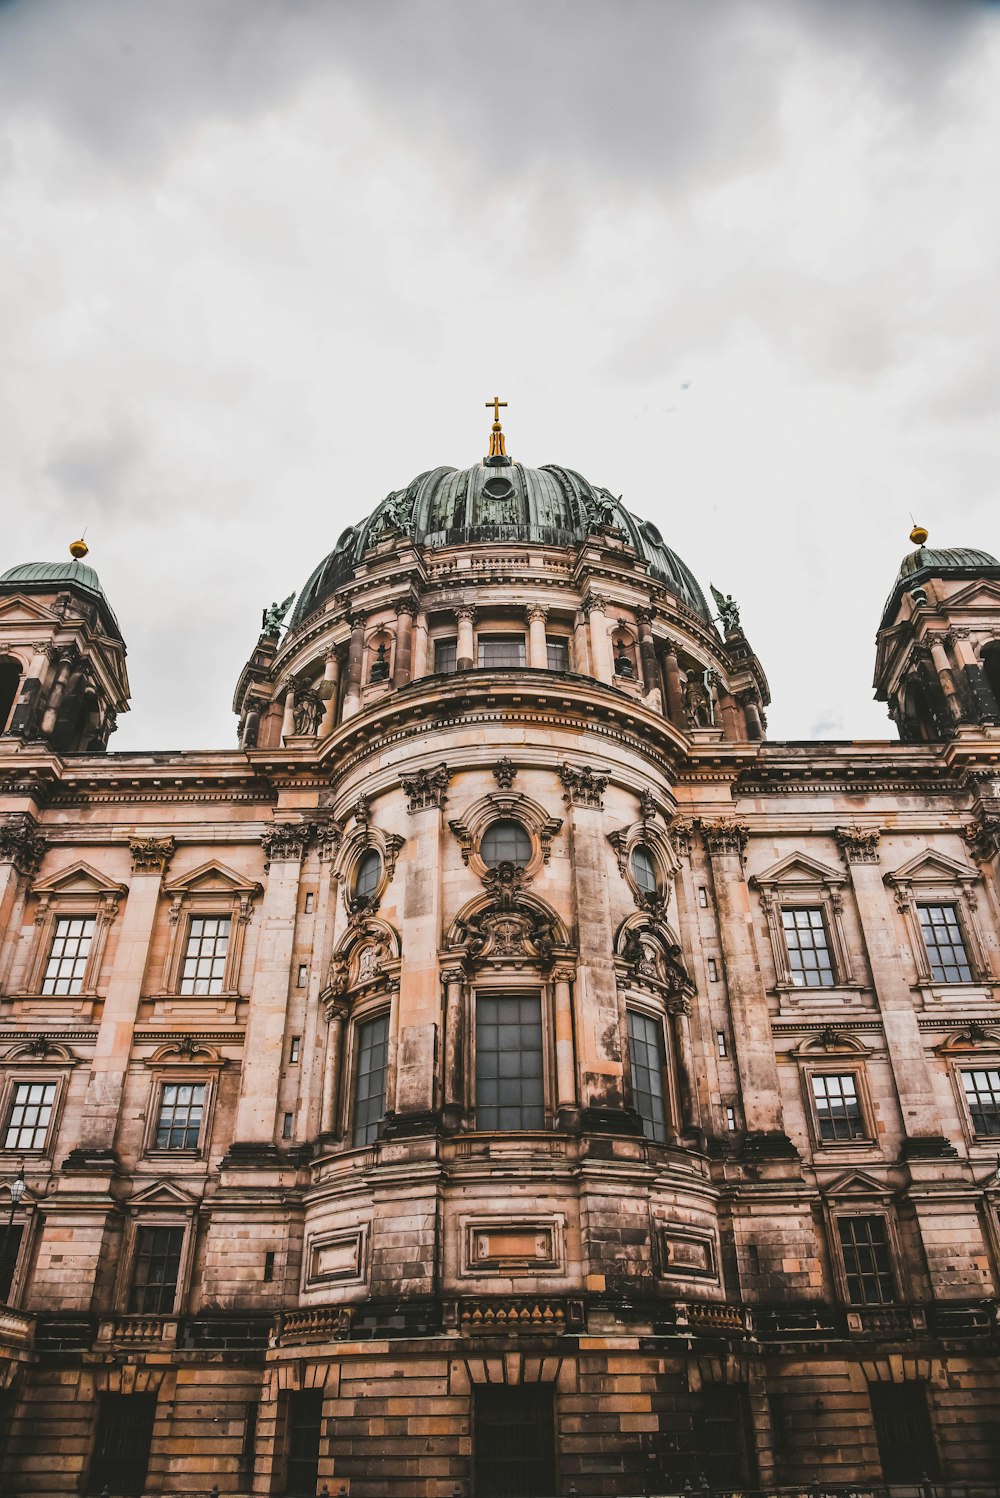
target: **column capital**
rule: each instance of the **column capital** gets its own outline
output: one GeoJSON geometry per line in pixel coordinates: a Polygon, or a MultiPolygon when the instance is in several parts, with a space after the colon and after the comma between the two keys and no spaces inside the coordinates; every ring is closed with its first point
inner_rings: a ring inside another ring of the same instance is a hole
{"type": "Polygon", "coordinates": [[[132,862],[132,874],[155,873],[161,876],[167,871],[176,847],[176,841],[172,835],[163,838],[149,837],[130,837],[129,846],[132,862]]]}
{"type": "Polygon", "coordinates": [[[635,617],[637,622],[641,625],[651,625],[658,612],[654,604],[649,606],[640,606],[635,609],[635,617]]]}
{"type": "Polygon", "coordinates": [[[531,604],[526,607],[526,615],[528,622],[538,621],[545,623],[548,617],[549,610],[548,607],[538,604],[531,604]]]}
{"type": "Polygon", "coordinates": [[[598,593],[590,593],[587,598],[583,600],[581,607],[584,614],[589,618],[592,612],[606,613],[609,606],[608,600],[602,595],[598,593]]]}
{"type": "Polygon", "coordinates": [[[275,823],[266,827],[261,834],[261,841],[265,857],[265,871],[269,868],[272,862],[287,862],[301,860],[316,830],[312,822],[298,822],[296,823],[275,823]]]}
{"type": "Polygon", "coordinates": [[[590,766],[575,767],[566,762],[559,770],[560,779],[565,789],[563,800],[570,805],[581,805],[602,809],[603,805],[602,797],[610,778],[606,775],[596,774],[590,766]]]}
{"type": "Polygon", "coordinates": [[[711,854],[737,854],[741,859],[749,837],[749,825],[739,819],[722,817],[717,819],[701,821],[700,828],[706,849],[711,854]]]}
{"type": "Polygon", "coordinates": [[[351,629],[363,628],[367,619],[367,613],[362,610],[354,609],[345,614],[345,620],[351,629]]]}
{"type": "Polygon", "coordinates": [[[553,969],[551,975],[552,981],[558,983],[570,983],[574,981],[575,977],[575,967],[571,964],[557,964],[553,969]]]}
{"type": "Polygon", "coordinates": [[[28,812],[9,813],[0,823],[0,862],[10,862],[20,874],[29,875],[37,874],[46,846],[46,840],[39,834],[36,819],[28,812]]]}
{"type": "Polygon", "coordinates": [[[868,828],[855,824],[835,828],[834,835],[843,860],[845,864],[877,864],[879,860],[879,841],[881,833],[880,827],[868,828]]]}
{"type": "Polygon", "coordinates": [[[417,602],[413,597],[408,595],[401,598],[395,601],[394,608],[397,615],[407,614],[412,618],[416,617],[419,607],[417,602]]]}
{"type": "Polygon", "coordinates": [[[447,802],[446,790],[452,776],[446,764],[442,761],[434,770],[421,769],[412,777],[402,778],[400,783],[408,799],[408,808],[410,813],[434,806],[442,809],[447,802]]]}
{"type": "Polygon", "coordinates": [[[450,966],[444,968],[441,973],[441,980],[446,986],[459,985],[463,984],[466,980],[466,975],[464,970],[459,966],[450,966]]]}
{"type": "Polygon", "coordinates": [[[964,829],[964,836],[976,861],[982,863],[987,863],[1000,852],[1000,816],[992,815],[981,807],[975,822],[964,829]]]}
{"type": "Polygon", "coordinates": [[[471,621],[475,620],[476,610],[475,604],[470,603],[460,603],[455,607],[454,612],[456,619],[460,620],[465,619],[471,621]]]}

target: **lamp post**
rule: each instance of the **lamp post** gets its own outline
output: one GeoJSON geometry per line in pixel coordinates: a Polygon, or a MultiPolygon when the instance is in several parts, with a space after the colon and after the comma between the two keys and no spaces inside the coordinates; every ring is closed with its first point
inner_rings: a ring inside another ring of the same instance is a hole
{"type": "MultiPolygon", "coordinates": [[[[16,1211],[26,1190],[23,1161],[19,1168],[18,1175],[9,1183],[10,1201],[10,1209],[8,1217],[0,1244],[0,1273],[2,1273],[5,1265],[9,1242],[16,1211]]],[[[4,1300],[9,1295],[10,1285],[5,1289],[4,1300]]],[[[13,1280],[13,1269],[10,1278],[13,1280]]]]}

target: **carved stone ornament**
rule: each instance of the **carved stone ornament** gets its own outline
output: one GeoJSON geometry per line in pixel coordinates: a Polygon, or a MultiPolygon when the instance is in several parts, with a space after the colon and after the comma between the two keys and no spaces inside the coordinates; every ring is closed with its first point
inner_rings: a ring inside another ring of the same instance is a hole
{"type": "Polygon", "coordinates": [[[129,843],[133,874],[150,873],[164,874],[168,868],[176,847],[176,840],[171,836],[161,838],[151,837],[131,837],[129,843]]]}
{"type": "Polygon", "coordinates": [[[879,860],[879,850],[880,828],[864,828],[857,825],[846,827],[836,827],[834,835],[845,864],[877,864],[879,860]]]}
{"type": "Polygon", "coordinates": [[[680,856],[690,856],[692,839],[695,830],[693,821],[687,818],[676,816],[669,820],[668,829],[671,838],[680,856]]]}
{"type": "Polygon", "coordinates": [[[433,770],[420,770],[412,777],[401,779],[401,785],[408,798],[408,808],[411,813],[434,806],[443,807],[447,802],[446,790],[451,778],[451,773],[443,762],[433,770]]]}
{"type": "Polygon", "coordinates": [[[337,856],[343,837],[343,830],[340,824],[332,819],[319,823],[316,828],[316,839],[319,858],[322,863],[329,863],[337,856]]]}
{"type": "Polygon", "coordinates": [[[681,958],[681,949],[677,944],[664,940],[655,929],[654,922],[627,931],[621,955],[632,968],[634,979],[639,982],[646,980],[662,988],[671,996],[689,997],[695,993],[695,986],[681,958]]]}
{"type": "Polygon", "coordinates": [[[602,809],[602,796],[609,782],[610,776],[596,774],[590,766],[574,767],[567,763],[559,769],[560,779],[565,789],[563,800],[570,805],[579,805],[602,809]]]}
{"type": "Polygon", "coordinates": [[[749,837],[749,828],[747,824],[734,818],[721,818],[701,822],[701,831],[707,851],[711,854],[735,854],[742,857],[749,837]]]}
{"type": "Polygon", "coordinates": [[[656,816],[658,808],[654,797],[649,790],[645,789],[639,792],[640,813],[643,820],[651,819],[656,816]]]}
{"type": "Polygon", "coordinates": [[[974,858],[981,863],[988,862],[1000,853],[1000,816],[992,815],[981,809],[975,822],[965,828],[964,834],[974,858]]]}
{"type": "Polygon", "coordinates": [[[517,769],[509,757],[504,756],[494,764],[492,772],[498,784],[501,789],[510,789],[517,774],[517,769]]]}
{"type": "Polygon", "coordinates": [[[275,823],[266,827],[260,836],[265,858],[265,870],[269,869],[271,862],[283,862],[301,860],[316,830],[311,822],[298,822],[296,823],[275,823]]]}
{"type": "Polygon", "coordinates": [[[315,735],[323,718],[324,704],[315,691],[307,689],[297,693],[293,716],[295,733],[299,735],[315,735]]]}
{"type": "Polygon", "coordinates": [[[582,608],[583,613],[589,618],[592,612],[606,613],[609,606],[608,601],[604,596],[597,593],[592,593],[583,601],[582,608]]]}
{"type": "Polygon", "coordinates": [[[33,875],[38,871],[46,846],[44,838],[38,833],[36,820],[28,812],[18,812],[7,815],[0,824],[0,862],[11,862],[20,874],[33,875]]]}
{"type": "Polygon", "coordinates": [[[468,967],[474,966],[484,957],[512,960],[534,959],[547,972],[554,960],[556,936],[554,919],[522,898],[523,871],[512,863],[504,862],[491,869],[484,882],[491,897],[488,905],[461,924],[461,937],[465,944],[465,960],[468,967]]]}
{"type": "Polygon", "coordinates": [[[360,794],[352,809],[356,823],[360,826],[367,826],[370,821],[370,801],[368,797],[363,794],[360,794]]]}

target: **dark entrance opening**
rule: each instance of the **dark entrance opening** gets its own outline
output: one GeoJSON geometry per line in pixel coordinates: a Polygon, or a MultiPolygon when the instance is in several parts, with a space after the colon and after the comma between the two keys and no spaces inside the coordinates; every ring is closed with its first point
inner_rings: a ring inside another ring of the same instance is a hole
{"type": "Polygon", "coordinates": [[[474,1408],[475,1498],[540,1498],[555,1493],[553,1390],[550,1384],[531,1384],[518,1386],[481,1385],[476,1387],[474,1408]]]}
{"type": "Polygon", "coordinates": [[[144,1493],[156,1407],[156,1394],[148,1393],[127,1395],[112,1393],[100,1394],[95,1445],[88,1486],[91,1493],[99,1493],[106,1488],[109,1494],[134,1498],[144,1493]]]}
{"type": "Polygon", "coordinates": [[[305,1495],[309,1498],[316,1494],[318,1472],[322,1419],[322,1390],[305,1390],[289,1393],[287,1409],[287,1455],[285,1493],[289,1495],[305,1495]]]}
{"type": "Polygon", "coordinates": [[[698,1461],[697,1477],[706,1476],[712,1488],[756,1485],[758,1480],[756,1453],[747,1389],[742,1385],[707,1385],[702,1390],[695,1424],[698,1461]]]}
{"type": "Polygon", "coordinates": [[[21,670],[18,662],[12,656],[0,661],[0,734],[5,730],[12,715],[20,686],[21,670]]]}
{"type": "Polygon", "coordinates": [[[939,1475],[939,1463],[930,1424],[925,1385],[917,1380],[895,1384],[875,1384],[868,1386],[884,1481],[889,1482],[917,1482],[925,1475],[935,1480],[939,1475]]]}

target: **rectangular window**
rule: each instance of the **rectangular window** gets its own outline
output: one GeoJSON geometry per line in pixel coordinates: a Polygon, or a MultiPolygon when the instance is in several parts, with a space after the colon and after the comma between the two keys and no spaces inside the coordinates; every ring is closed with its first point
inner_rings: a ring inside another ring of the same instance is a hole
{"type": "Polygon", "coordinates": [[[163,1084],[160,1095],[160,1105],[155,1138],[155,1148],[163,1150],[195,1150],[199,1148],[206,1094],[206,1085],[187,1082],[163,1084]]]}
{"type": "Polygon", "coordinates": [[[815,907],[801,908],[784,908],[781,912],[790,969],[793,983],[800,986],[832,986],[835,982],[822,910],[815,907]]]}
{"type": "Polygon", "coordinates": [[[182,1227],[145,1227],[138,1230],[137,1234],[129,1308],[132,1313],[170,1315],[174,1309],[184,1232],[182,1227]]]}
{"type": "Polygon", "coordinates": [[[972,975],[955,905],[918,905],[918,912],[921,931],[924,941],[933,981],[943,983],[972,982],[972,975]]]}
{"type": "Polygon", "coordinates": [[[627,1010],[627,1022],[633,1098],[634,1105],[642,1120],[644,1135],[654,1141],[665,1142],[667,1137],[664,1091],[664,1072],[665,1058],[662,1025],[655,1019],[637,1011],[627,1010]]]}
{"type": "Polygon", "coordinates": [[[378,1136],[378,1129],[385,1110],[385,1095],[388,1060],[389,1014],[385,1012],[361,1024],[358,1029],[353,1136],[353,1144],[357,1146],[375,1142],[378,1136]]]}
{"type": "Polygon", "coordinates": [[[322,1423],[322,1390],[301,1390],[288,1393],[286,1434],[287,1448],[285,1494],[312,1497],[316,1493],[322,1423]]]}
{"type": "Polygon", "coordinates": [[[1000,1068],[964,1071],[960,1074],[975,1134],[985,1136],[1000,1136],[1000,1068]]]}
{"type": "Polygon", "coordinates": [[[434,671],[439,674],[454,674],[457,670],[457,638],[439,639],[434,642],[434,671]]]}
{"type": "Polygon", "coordinates": [[[525,663],[525,641],[523,635],[488,634],[478,636],[478,664],[480,668],[490,668],[501,669],[511,667],[523,667],[525,663]]]}
{"type": "Polygon", "coordinates": [[[215,994],[223,991],[231,924],[231,917],[212,916],[208,917],[192,917],[189,929],[179,991],[184,994],[215,994]]]}
{"type": "Polygon", "coordinates": [[[42,994],[47,995],[64,995],[80,993],[87,966],[96,923],[95,916],[57,918],[52,943],[42,984],[42,994]]]}
{"type": "Polygon", "coordinates": [[[543,1052],[540,997],[534,996],[481,997],[476,1005],[476,1124],[479,1129],[516,1130],[543,1128],[544,1123],[543,1052]]]}
{"type": "Polygon", "coordinates": [[[547,662],[547,668],[551,671],[568,672],[570,668],[569,641],[567,637],[557,636],[547,636],[546,640],[547,662]]]}
{"type": "Polygon", "coordinates": [[[819,1138],[825,1142],[845,1141],[867,1137],[857,1090],[857,1081],[854,1074],[822,1074],[813,1074],[811,1079],[813,1098],[819,1138]]]}
{"type": "Polygon", "coordinates": [[[0,1301],[7,1302],[12,1286],[24,1230],[23,1224],[13,1224],[9,1226],[5,1223],[0,1251],[0,1301]]]}
{"type": "Polygon", "coordinates": [[[112,1494],[135,1498],[144,1492],[151,1447],[156,1408],[156,1393],[121,1394],[104,1392],[99,1395],[98,1415],[93,1456],[87,1486],[91,1494],[106,1491],[112,1494]]]}
{"type": "Polygon", "coordinates": [[[12,1102],[4,1135],[4,1148],[11,1150],[39,1150],[44,1148],[51,1118],[56,1094],[56,1084],[52,1082],[40,1083],[19,1083],[14,1086],[12,1102]]]}
{"type": "Polygon", "coordinates": [[[885,1218],[875,1216],[840,1217],[837,1221],[847,1285],[849,1302],[853,1305],[872,1305],[891,1304],[895,1299],[895,1287],[891,1264],[885,1218]]]}

